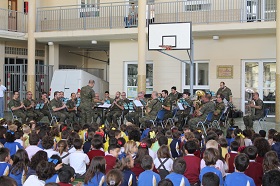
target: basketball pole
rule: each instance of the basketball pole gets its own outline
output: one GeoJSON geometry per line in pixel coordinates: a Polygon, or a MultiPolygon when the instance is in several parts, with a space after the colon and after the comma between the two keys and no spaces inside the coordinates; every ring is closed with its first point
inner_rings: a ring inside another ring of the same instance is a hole
{"type": "Polygon", "coordinates": [[[193,49],[194,45],[193,38],[191,38],[191,46],[190,50],[187,50],[188,55],[189,59],[190,62],[180,59],[170,54],[165,52],[165,50],[157,50],[161,53],[166,55],[183,63],[191,65],[190,66],[190,93],[192,97],[194,92],[193,90],[194,80],[194,71],[193,73],[194,67],[193,61],[194,55],[194,47],[193,49]]]}

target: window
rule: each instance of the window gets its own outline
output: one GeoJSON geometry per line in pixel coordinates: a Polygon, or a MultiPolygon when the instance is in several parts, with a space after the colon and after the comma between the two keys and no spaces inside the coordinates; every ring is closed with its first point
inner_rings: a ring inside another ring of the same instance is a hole
{"type": "MultiPolygon", "coordinates": [[[[194,87],[192,87],[196,90],[209,90],[209,62],[205,61],[195,61],[194,64],[194,87]]],[[[190,88],[190,64],[183,64],[183,86],[183,90],[189,90],[190,88]]]]}
{"type": "Polygon", "coordinates": [[[210,10],[211,4],[208,3],[210,2],[206,2],[202,0],[200,1],[196,1],[198,0],[192,1],[191,0],[186,2],[185,3],[185,11],[197,11],[210,10]]]}
{"type": "MultiPolygon", "coordinates": [[[[137,91],[138,81],[138,66],[137,62],[126,62],[125,65],[125,85],[124,89],[127,93],[127,97],[130,99],[134,99],[137,95],[138,89],[137,91]]],[[[147,62],[146,65],[146,94],[151,94],[151,93],[153,90],[153,65],[151,62],[147,62]]]]}
{"type": "Polygon", "coordinates": [[[80,17],[98,17],[99,15],[99,8],[100,0],[80,0],[81,9],[80,12],[80,17]]]}

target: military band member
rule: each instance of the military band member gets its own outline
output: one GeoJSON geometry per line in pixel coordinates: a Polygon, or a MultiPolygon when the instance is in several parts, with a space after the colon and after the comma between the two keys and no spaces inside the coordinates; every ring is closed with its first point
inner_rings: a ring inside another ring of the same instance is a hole
{"type": "Polygon", "coordinates": [[[71,99],[68,100],[66,104],[69,117],[69,121],[72,123],[77,122],[77,115],[76,117],[77,109],[77,105],[76,107],[77,103],[76,95],[75,93],[71,93],[71,99]]]}
{"type": "Polygon", "coordinates": [[[81,123],[82,125],[86,124],[90,124],[92,121],[93,113],[93,109],[94,103],[95,93],[93,89],[94,85],[95,85],[95,81],[93,80],[89,80],[89,82],[87,86],[82,87],[80,92],[81,96],[81,102],[80,106],[81,110],[81,123]]]}
{"type": "Polygon", "coordinates": [[[111,103],[110,111],[106,114],[106,118],[109,124],[111,124],[112,123],[116,125],[117,123],[117,118],[121,116],[122,114],[123,109],[124,111],[123,100],[119,98],[121,94],[118,90],[115,95],[115,98],[112,104],[111,103]]]}
{"type": "Polygon", "coordinates": [[[103,104],[104,103],[106,102],[108,104],[112,104],[114,100],[115,99],[110,98],[110,96],[109,91],[105,91],[104,98],[103,104]]]}
{"type": "Polygon", "coordinates": [[[54,94],[54,98],[51,100],[50,105],[52,112],[55,117],[59,118],[60,123],[61,122],[66,122],[64,121],[68,118],[68,114],[66,110],[66,105],[61,101],[60,96],[61,95],[59,91],[55,91],[54,94]]]}
{"type": "Polygon", "coordinates": [[[142,125],[146,122],[144,121],[153,120],[156,118],[158,111],[162,109],[162,105],[157,96],[158,96],[158,92],[154,91],[153,91],[151,95],[152,99],[152,100],[149,101],[146,106],[146,112],[144,117],[140,118],[140,120],[139,120],[142,125]]]}
{"type": "Polygon", "coordinates": [[[221,94],[223,94],[224,97],[227,101],[232,103],[232,94],[231,89],[229,89],[226,85],[225,87],[225,82],[220,82],[220,87],[217,92],[216,95],[221,94]]]}
{"type": "Polygon", "coordinates": [[[171,118],[172,116],[172,103],[170,97],[168,97],[168,91],[166,90],[162,90],[162,99],[163,97],[162,109],[166,111],[165,112],[164,119],[171,118]]]}
{"type": "Polygon", "coordinates": [[[182,110],[178,111],[178,120],[181,124],[181,126],[182,128],[185,123],[184,118],[188,117],[191,111],[192,105],[193,107],[193,102],[190,98],[190,93],[188,92],[184,92],[182,95],[182,99],[181,97],[178,101],[178,103],[181,103],[184,109],[185,110],[182,110]]]}
{"type": "Polygon", "coordinates": [[[253,127],[253,122],[254,120],[258,120],[264,116],[264,111],[263,102],[259,97],[259,93],[255,92],[253,95],[253,99],[255,103],[256,104],[250,103],[249,107],[255,109],[255,114],[253,115],[248,115],[243,117],[244,124],[246,127],[246,129],[252,129],[253,127]]]}
{"type": "Polygon", "coordinates": [[[211,95],[209,94],[205,94],[207,95],[202,96],[202,105],[199,109],[195,110],[194,115],[195,117],[189,120],[188,123],[189,127],[192,129],[196,129],[197,123],[201,121],[204,121],[209,113],[212,112],[214,112],[215,106],[214,102],[211,101],[211,95]]]}
{"type": "Polygon", "coordinates": [[[221,94],[217,94],[216,97],[216,101],[215,110],[213,114],[213,120],[219,120],[220,117],[225,109],[225,105],[223,101],[224,100],[224,96],[221,94]]]}
{"type": "MultiPolygon", "coordinates": [[[[48,94],[46,92],[42,92],[41,99],[38,103],[39,108],[38,108],[43,115],[48,117],[48,119],[50,122],[52,118],[51,117],[50,111],[49,110],[49,106],[50,102],[48,98],[48,94]]],[[[36,109],[37,111],[37,108],[36,109]]]]}
{"type": "Polygon", "coordinates": [[[143,106],[144,107],[136,107],[134,104],[134,112],[129,113],[126,117],[127,121],[131,122],[137,125],[139,125],[139,118],[141,118],[143,113],[144,116],[144,110],[143,110],[147,103],[147,99],[145,98],[143,93],[142,92],[138,92],[138,94],[136,98],[134,99],[140,101],[143,106]]]}
{"type": "Polygon", "coordinates": [[[64,97],[64,92],[62,91],[60,91],[60,98],[63,103],[66,104],[69,99],[64,97]]]}
{"type": "Polygon", "coordinates": [[[121,98],[123,101],[124,111],[123,115],[124,114],[125,117],[129,112],[130,108],[131,103],[130,105],[130,100],[126,97],[126,93],[124,92],[121,93],[121,98]]]}
{"type": "Polygon", "coordinates": [[[171,93],[167,96],[170,98],[172,105],[176,105],[177,103],[178,97],[179,99],[179,94],[176,90],[176,87],[174,86],[172,87],[171,88],[171,93]]]}
{"type": "Polygon", "coordinates": [[[28,118],[29,121],[34,120],[38,122],[39,121],[44,117],[44,114],[39,111],[40,110],[35,110],[36,105],[37,105],[35,100],[33,99],[32,98],[32,92],[30,91],[28,91],[26,95],[26,99],[23,101],[24,107],[25,105],[26,114],[28,118]]]}
{"type": "Polygon", "coordinates": [[[24,112],[24,104],[20,101],[19,97],[19,93],[18,91],[14,91],[13,93],[13,97],[11,101],[8,103],[8,107],[12,110],[13,114],[20,118],[21,118],[23,123],[26,122],[26,118],[27,118],[26,114],[24,112]]]}

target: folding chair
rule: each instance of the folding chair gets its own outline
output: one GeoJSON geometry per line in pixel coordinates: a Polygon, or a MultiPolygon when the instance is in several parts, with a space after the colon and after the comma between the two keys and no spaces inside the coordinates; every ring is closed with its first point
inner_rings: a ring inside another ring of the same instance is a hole
{"type": "Polygon", "coordinates": [[[206,130],[205,125],[207,125],[208,126],[208,128],[211,123],[213,116],[213,112],[212,112],[208,113],[208,114],[205,120],[203,121],[198,122],[197,124],[197,128],[201,125],[203,129],[205,134],[206,134],[206,130]]]}
{"type": "Polygon", "coordinates": [[[58,119],[55,115],[54,117],[52,110],[48,107],[49,112],[51,116],[50,126],[52,126],[52,125],[57,123],[58,119]]]}
{"type": "Polygon", "coordinates": [[[15,122],[13,121],[18,120],[18,117],[13,113],[12,109],[10,109],[12,116],[12,122],[15,122]]]}
{"type": "MultiPolygon", "coordinates": [[[[264,116],[258,120],[259,126],[261,130],[262,128],[262,122],[266,121],[267,116],[269,113],[269,108],[265,108],[267,109],[264,109],[264,116]]],[[[267,132],[267,127],[266,126],[264,127],[267,132]]]]}
{"type": "Polygon", "coordinates": [[[119,130],[122,123],[124,120],[124,111],[123,109],[121,116],[120,115],[117,119],[118,127],[119,130]]]}
{"type": "Polygon", "coordinates": [[[225,108],[220,116],[218,120],[216,120],[212,121],[211,125],[213,126],[211,127],[214,127],[218,129],[221,129],[220,124],[220,122],[223,122],[223,120],[226,116],[227,108],[225,108]]]}
{"type": "Polygon", "coordinates": [[[159,110],[155,119],[154,120],[150,120],[153,124],[155,127],[156,125],[155,124],[159,124],[157,123],[161,124],[161,125],[163,129],[163,124],[164,118],[165,110],[159,110]]]}
{"type": "Polygon", "coordinates": [[[174,108],[172,112],[172,117],[167,119],[166,125],[168,123],[169,123],[173,125],[174,126],[175,125],[175,121],[176,115],[178,111],[178,108],[174,108]]]}

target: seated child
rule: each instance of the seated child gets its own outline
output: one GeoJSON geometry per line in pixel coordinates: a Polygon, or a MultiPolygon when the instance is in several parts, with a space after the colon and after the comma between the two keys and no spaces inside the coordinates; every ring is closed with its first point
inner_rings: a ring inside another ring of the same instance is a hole
{"type": "Polygon", "coordinates": [[[118,145],[114,144],[113,144],[109,146],[108,151],[109,155],[108,153],[105,157],[106,163],[106,173],[107,173],[112,169],[113,169],[116,164],[117,158],[119,154],[120,150],[120,147],[118,145]]]}
{"type": "Polygon", "coordinates": [[[187,169],[184,174],[184,176],[188,179],[191,184],[195,184],[195,183],[199,184],[200,165],[200,163],[201,159],[195,156],[194,153],[196,151],[197,147],[195,142],[191,140],[189,141],[187,141],[184,146],[186,155],[183,157],[186,163],[187,169]]]}
{"type": "Polygon", "coordinates": [[[235,141],[233,141],[232,143],[231,141],[230,147],[230,151],[231,149],[230,154],[229,152],[226,156],[226,160],[228,158],[228,164],[229,168],[228,173],[230,173],[234,172],[234,160],[238,153],[239,143],[235,141]],[[229,158],[227,157],[229,156],[229,158]]]}
{"type": "Polygon", "coordinates": [[[117,169],[112,169],[114,170],[110,170],[106,175],[106,182],[108,186],[117,186],[121,185],[122,181],[122,173],[121,171],[117,169]]]}
{"type": "Polygon", "coordinates": [[[265,173],[263,177],[262,186],[279,186],[280,180],[280,171],[278,170],[272,170],[270,171],[265,173]]]}
{"type": "Polygon", "coordinates": [[[220,181],[220,185],[223,185],[223,177],[221,171],[216,168],[215,169],[215,165],[220,155],[218,150],[213,148],[209,148],[205,150],[203,157],[204,161],[205,161],[206,167],[204,167],[201,171],[199,176],[200,182],[202,182],[202,178],[204,174],[208,172],[212,172],[219,176],[220,181]]]}
{"type": "Polygon", "coordinates": [[[86,186],[96,186],[94,185],[102,186],[106,186],[105,179],[105,170],[106,162],[104,158],[99,156],[100,157],[95,157],[93,158],[89,167],[85,175],[84,184],[86,186]]]}
{"type": "Polygon", "coordinates": [[[138,186],[153,186],[156,181],[156,185],[158,184],[161,179],[160,180],[160,175],[152,171],[154,167],[153,159],[149,155],[145,155],[142,160],[141,165],[141,166],[145,171],[140,174],[139,177],[138,182],[138,186]]]}
{"type": "Polygon", "coordinates": [[[202,180],[202,186],[219,186],[219,178],[216,174],[212,172],[207,172],[209,173],[204,174],[202,180]]]}
{"type": "Polygon", "coordinates": [[[11,166],[9,163],[10,161],[10,152],[8,148],[0,148],[0,176],[8,176],[10,172],[11,166]]]}
{"type": "Polygon", "coordinates": [[[173,172],[166,176],[167,179],[170,179],[175,186],[180,185],[190,186],[190,184],[188,180],[184,175],[185,172],[187,167],[186,164],[185,160],[182,158],[178,158],[174,161],[173,166],[173,172]]]}
{"type": "Polygon", "coordinates": [[[13,156],[16,152],[19,149],[23,149],[23,145],[22,147],[18,142],[15,142],[16,138],[15,140],[15,132],[10,130],[7,130],[6,137],[6,144],[5,142],[4,147],[9,149],[10,153],[10,156],[13,157],[13,156]]]}
{"type": "Polygon", "coordinates": [[[75,169],[76,177],[79,178],[83,178],[85,173],[86,173],[86,165],[89,165],[90,160],[89,159],[87,155],[83,152],[82,147],[83,142],[82,140],[78,138],[79,139],[74,139],[73,144],[76,151],[70,154],[69,156],[69,160],[70,166],[74,168],[75,169]]]}
{"type": "Polygon", "coordinates": [[[249,164],[249,159],[247,155],[243,153],[236,155],[234,162],[235,170],[235,172],[231,174],[229,174],[227,175],[225,181],[225,186],[227,186],[246,185],[255,186],[254,180],[243,173],[248,168],[249,164]]]}
{"type": "Polygon", "coordinates": [[[72,186],[72,184],[71,184],[75,179],[75,170],[70,166],[63,166],[59,171],[58,178],[59,176],[59,181],[61,182],[57,183],[60,185],[58,186],[72,186]]]}
{"type": "Polygon", "coordinates": [[[263,168],[261,164],[256,162],[255,160],[257,156],[257,148],[254,146],[249,146],[244,149],[244,153],[249,157],[249,166],[245,171],[244,173],[248,176],[252,178],[257,186],[261,186],[262,182],[263,172],[263,168]]]}
{"type": "Polygon", "coordinates": [[[98,138],[94,138],[91,142],[91,147],[92,151],[91,149],[87,154],[91,162],[93,158],[99,156],[103,156],[104,158],[105,154],[104,151],[100,150],[101,148],[102,150],[103,145],[102,140],[98,138]]]}

